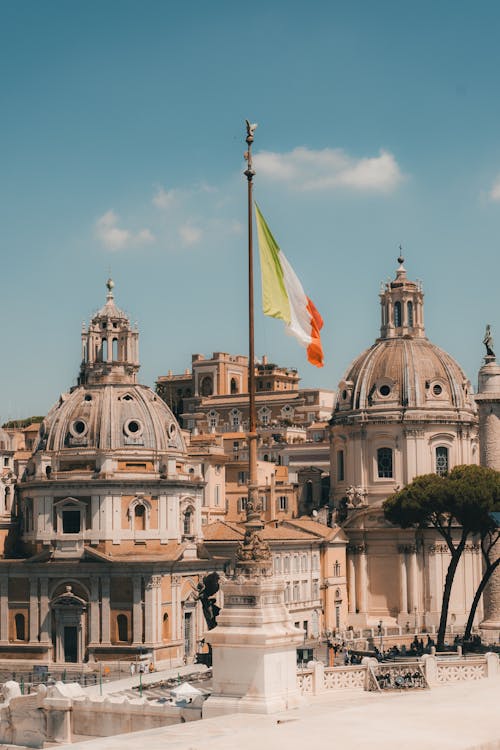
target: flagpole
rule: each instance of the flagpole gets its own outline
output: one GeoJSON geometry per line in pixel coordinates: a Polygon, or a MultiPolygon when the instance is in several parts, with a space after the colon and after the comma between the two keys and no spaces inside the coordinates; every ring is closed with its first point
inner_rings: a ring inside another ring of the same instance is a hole
{"type": "Polygon", "coordinates": [[[236,553],[235,578],[257,580],[264,576],[271,576],[273,571],[271,550],[267,542],[263,540],[261,533],[264,527],[264,522],[261,515],[262,507],[259,499],[257,467],[257,450],[255,376],[254,329],[253,251],[253,182],[254,172],[252,162],[252,147],[256,125],[246,120],[246,141],[248,149],[245,155],[247,167],[244,173],[247,178],[248,218],[248,248],[249,336],[248,386],[249,394],[249,420],[247,436],[249,476],[245,528],[244,538],[239,542],[236,553]]]}
{"type": "Polygon", "coordinates": [[[252,161],[252,147],[256,125],[251,124],[247,119],[246,124],[246,135],[247,151],[245,155],[247,162],[247,167],[244,173],[247,178],[248,247],[248,284],[249,348],[248,379],[249,401],[249,428],[247,438],[248,446],[249,473],[247,511],[247,520],[256,520],[256,516],[260,519],[260,506],[258,496],[257,456],[256,409],[255,384],[255,359],[254,336],[254,293],[253,270],[253,178],[255,174],[252,161]]]}

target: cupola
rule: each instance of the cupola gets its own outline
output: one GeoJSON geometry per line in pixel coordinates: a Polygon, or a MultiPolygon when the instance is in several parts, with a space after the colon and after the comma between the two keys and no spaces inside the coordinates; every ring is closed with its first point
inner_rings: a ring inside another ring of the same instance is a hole
{"type": "Polygon", "coordinates": [[[380,339],[404,337],[409,338],[425,338],[423,315],[423,293],[421,283],[408,280],[406,270],[403,265],[404,259],[401,255],[398,259],[399,266],[397,270],[395,280],[384,285],[380,293],[381,313],[381,320],[380,339]]]}
{"type": "Polygon", "coordinates": [[[113,293],[114,283],[111,277],[106,283],[107,291],[106,303],[93,317],[88,327],[83,326],[82,333],[82,361],[80,370],[79,385],[90,385],[108,383],[136,383],[136,377],[140,366],[138,352],[138,328],[133,329],[126,314],[116,306],[113,293]]]}

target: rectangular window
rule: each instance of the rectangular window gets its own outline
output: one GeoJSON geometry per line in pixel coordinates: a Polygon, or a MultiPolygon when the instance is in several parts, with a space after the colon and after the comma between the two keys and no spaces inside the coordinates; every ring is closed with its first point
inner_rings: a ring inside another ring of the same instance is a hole
{"type": "Polygon", "coordinates": [[[294,582],[293,585],[293,601],[295,601],[296,602],[300,600],[300,586],[299,582],[294,582]]]}
{"type": "Polygon", "coordinates": [[[80,510],[66,510],[62,512],[63,520],[63,533],[67,533],[71,534],[80,532],[80,510]]]}
{"type": "Polygon", "coordinates": [[[286,556],[284,559],[284,571],[285,573],[289,573],[290,571],[290,560],[289,556],[286,556]]]}
{"type": "Polygon", "coordinates": [[[288,507],[288,500],[287,496],[279,496],[278,501],[278,510],[281,511],[287,511],[288,507]]]}
{"type": "Polygon", "coordinates": [[[238,484],[245,484],[247,483],[248,473],[244,471],[239,471],[238,474],[238,484]]]}
{"type": "Polygon", "coordinates": [[[344,481],[344,451],[340,449],[337,453],[337,481],[344,481]]]}
{"type": "Polygon", "coordinates": [[[262,506],[262,510],[264,513],[267,509],[267,497],[265,496],[260,496],[259,500],[260,500],[262,506]]]}
{"type": "Polygon", "coordinates": [[[214,503],[217,508],[220,504],[220,498],[221,486],[216,484],[215,488],[214,503]]]}
{"type": "Polygon", "coordinates": [[[246,510],[247,506],[248,498],[246,497],[242,497],[238,498],[238,512],[242,512],[246,510]]]}
{"type": "Polygon", "coordinates": [[[314,599],[318,599],[319,597],[319,580],[315,579],[312,583],[312,598],[314,599]]]}

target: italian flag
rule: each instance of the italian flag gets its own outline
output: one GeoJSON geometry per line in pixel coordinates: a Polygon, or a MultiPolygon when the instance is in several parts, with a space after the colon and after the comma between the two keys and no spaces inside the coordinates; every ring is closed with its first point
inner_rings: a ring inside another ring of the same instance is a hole
{"type": "Polygon", "coordinates": [[[256,203],[256,218],[261,266],[263,309],[264,314],[285,321],[287,332],[295,337],[307,350],[308,361],[318,367],[322,367],[324,358],[320,335],[320,331],[323,326],[323,320],[310,298],[306,295],[299,280],[284,254],[277,244],[256,203]]]}

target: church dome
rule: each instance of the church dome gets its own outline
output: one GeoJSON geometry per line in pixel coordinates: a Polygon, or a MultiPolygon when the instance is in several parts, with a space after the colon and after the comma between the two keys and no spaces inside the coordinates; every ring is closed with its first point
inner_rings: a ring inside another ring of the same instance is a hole
{"type": "Polygon", "coordinates": [[[82,362],[77,386],[62,396],[46,417],[40,428],[37,451],[90,454],[94,451],[115,451],[131,455],[186,453],[186,447],[177,421],[165,402],[149,388],[135,382],[139,368],[138,345],[138,330],[132,328],[126,315],[115,304],[113,294],[113,281],[109,278],[106,284],[108,291],[105,305],[93,316],[89,326],[82,329],[82,362]]]}
{"type": "Polygon", "coordinates": [[[86,386],[78,386],[68,394],[64,394],[48,414],[40,429],[40,447],[49,451],[60,451],[66,449],[91,449],[103,451],[124,450],[155,452],[179,451],[185,453],[185,445],[177,422],[167,405],[148,387],[135,384],[94,384],[86,386]]]}
{"type": "Polygon", "coordinates": [[[415,412],[422,411],[421,418],[429,417],[431,411],[433,421],[456,419],[459,414],[472,416],[476,411],[470,383],[462,369],[453,358],[426,338],[423,322],[423,292],[420,284],[407,279],[402,257],[394,282],[385,285],[380,294],[381,302],[381,335],[374,344],[355,359],[346,372],[338,388],[334,421],[346,416],[345,412],[356,413],[370,419],[386,418],[401,419],[411,409],[413,418],[420,418],[415,412]]]}

